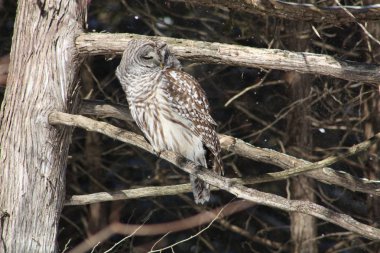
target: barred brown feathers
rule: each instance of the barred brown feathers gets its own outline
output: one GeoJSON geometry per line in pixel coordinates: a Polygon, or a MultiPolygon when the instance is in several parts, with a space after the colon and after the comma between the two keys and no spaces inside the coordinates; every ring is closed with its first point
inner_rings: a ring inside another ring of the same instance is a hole
{"type": "MultiPolygon", "coordinates": [[[[209,105],[205,93],[195,78],[181,70],[181,64],[169,50],[165,42],[146,40],[132,40],[128,44],[121,61],[116,71],[117,76],[126,94],[132,116],[154,149],[158,153],[164,150],[169,150],[179,154],[199,165],[212,170],[220,176],[223,172],[223,167],[220,155],[220,144],[215,130],[216,124],[209,113],[209,105]]],[[[210,197],[210,188],[208,184],[194,176],[190,175],[193,192],[196,203],[206,203],[210,197]]]]}

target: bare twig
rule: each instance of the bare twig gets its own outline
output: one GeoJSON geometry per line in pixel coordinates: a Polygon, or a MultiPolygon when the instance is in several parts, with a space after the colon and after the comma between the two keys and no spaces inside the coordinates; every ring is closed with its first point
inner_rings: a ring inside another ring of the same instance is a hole
{"type": "MultiPolygon", "coordinates": [[[[365,141],[351,147],[343,154],[330,156],[322,160],[317,162],[299,166],[294,168],[292,168],[282,172],[268,173],[262,177],[263,181],[262,182],[266,179],[269,181],[279,180],[284,179],[302,174],[311,171],[319,169],[326,167],[343,159],[363,151],[367,149],[380,140],[380,133],[377,134],[365,141]]],[[[377,190],[380,191],[380,189],[377,190]]]]}
{"type": "Polygon", "coordinates": [[[163,250],[170,249],[173,251],[173,247],[182,243],[190,240],[198,236],[205,231],[210,228],[215,221],[219,218],[224,208],[224,207],[215,215],[211,214],[210,217],[214,216],[214,218],[210,221],[208,225],[196,233],[186,238],[176,242],[168,246],[155,250],[152,248],[148,253],[158,252],[162,252],[163,250]]]}
{"type": "MultiPolygon", "coordinates": [[[[225,218],[222,217],[216,221],[223,227],[235,233],[237,233],[241,235],[254,242],[259,243],[272,248],[286,250],[287,246],[272,239],[268,239],[261,237],[255,232],[250,232],[243,228],[233,224],[225,218]]],[[[200,213],[203,212],[204,207],[199,206],[194,204],[194,202],[190,197],[186,196],[181,196],[182,200],[183,200],[191,206],[200,213]]]]}
{"type": "MultiPolygon", "coordinates": [[[[250,159],[278,166],[284,169],[289,170],[293,168],[312,164],[310,162],[300,159],[269,149],[255,147],[239,139],[229,136],[223,135],[219,135],[223,148],[250,159]]],[[[337,171],[326,167],[321,170],[305,172],[305,175],[328,184],[337,185],[348,189],[352,191],[357,191],[380,196],[380,181],[364,179],[355,177],[343,171],[337,171]]],[[[262,182],[275,180],[263,174],[262,178],[262,182]]],[[[259,181],[260,177],[257,178],[259,181]]]]}
{"type": "MultiPolygon", "coordinates": [[[[272,194],[258,191],[233,182],[232,180],[215,174],[210,171],[205,169],[201,169],[193,163],[173,152],[165,151],[160,154],[161,158],[166,160],[188,173],[193,174],[210,184],[227,191],[235,195],[240,198],[271,207],[277,208],[285,211],[305,213],[340,226],[348,230],[356,233],[367,238],[376,240],[380,238],[380,229],[375,228],[357,221],[347,215],[333,211],[322,206],[307,201],[295,200],[291,200],[272,194]]],[[[78,115],[72,115],[60,112],[52,112],[49,116],[49,122],[54,125],[58,124],[63,125],[80,127],[87,130],[104,134],[110,137],[124,142],[140,148],[154,154],[152,147],[146,142],[142,136],[129,132],[123,130],[106,123],[97,121],[78,115]]]]}
{"type": "MultiPolygon", "coordinates": [[[[230,9],[267,16],[273,16],[293,20],[299,20],[317,22],[331,23],[335,24],[352,22],[355,20],[351,17],[347,16],[343,10],[337,6],[320,7],[312,4],[306,4],[294,3],[286,1],[272,0],[265,1],[259,0],[237,0],[233,1],[225,0],[186,0],[186,2],[215,7],[226,7],[230,9]]],[[[344,6],[344,8],[348,9],[356,20],[362,21],[379,20],[380,18],[380,7],[379,3],[374,5],[362,6],[344,6]]],[[[179,0],[171,0],[175,2],[179,0]]]]}
{"type": "Polygon", "coordinates": [[[230,104],[235,100],[249,91],[262,85],[268,76],[271,72],[272,71],[268,71],[263,78],[260,79],[260,81],[244,89],[237,94],[235,95],[226,102],[224,106],[226,107],[230,104]]]}
{"type": "Polygon", "coordinates": [[[81,253],[89,250],[100,242],[104,241],[114,234],[120,234],[138,236],[150,236],[176,232],[185,230],[203,225],[209,223],[217,218],[223,218],[251,207],[255,205],[254,203],[246,201],[237,201],[209,211],[205,211],[190,217],[170,222],[157,224],[128,224],[114,223],[110,225],[96,234],[91,236],[73,249],[70,253],[81,253]]]}
{"type": "Polygon", "coordinates": [[[158,37],[133,34],[116,34],[94,33],[87,33],[79,36],[76,41],[77,48],[80,53],[86,55],[120,55],[125,49],[126,43],[132,39],[147,39],[147,38],[165,41],[176,56],[180,58],[206,63],[222,64],[271,69],[291,70],[319,75],[333,76],[339,78],[347,80],[378,83],[380,79],[380,66],[372,64],[345,61],[337,59],[331,56],[304,52],[293,52],[276,49],[261,49],[243,46],[190,40],[165,37],[158,37]]]}
{"type": "MultiPolygon", "coordinates": [[[[359,23],[358,21],[352,12],[352,10],[349,10],[348,6],[345,6],[341,5],[339,1],[335,0],[335,2],[338,6],[342,8],[345,13],[358,25],[369,38],[379,45],[380,45],[380,41],[377,39],[369,32],[368,31],[363,24],[359,23]]],[[[380,8],[380,5],[378,5],[378,8],[380,8]]]]}

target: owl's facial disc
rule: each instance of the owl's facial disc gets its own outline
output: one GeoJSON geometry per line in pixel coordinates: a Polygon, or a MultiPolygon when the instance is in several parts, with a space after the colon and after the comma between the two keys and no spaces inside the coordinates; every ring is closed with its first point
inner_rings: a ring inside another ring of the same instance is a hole
{"type": "Polygon", "coordinates": [[[144,65],[148,67],[162,67],[161,58],[157,52],[152,46],[148,45],[147,45],[146,49],[142,51],[141,55],[141,59],[144,65]]]}

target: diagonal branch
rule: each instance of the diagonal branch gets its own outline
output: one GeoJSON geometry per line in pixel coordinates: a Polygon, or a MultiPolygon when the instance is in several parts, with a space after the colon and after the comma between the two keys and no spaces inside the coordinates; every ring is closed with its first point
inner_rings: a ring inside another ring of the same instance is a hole
{"type": "MultiPolygon", "coordinates": [[[[278,172],[270,174],[265,174],[254,179],[246,179],[241,183],[250,184],[272,181],[290,177],[286,174],[288,172],[296,167],[310,166],[310,162],[281,153],[274,150],[256,147],[237,138],[220,134],[219,136],[222,148],[226,150],[255,161],[272,164],[288,171],[287,172],[278,172]]],[[[305,175],[322,182],[343,187],[352,191],[362,192],[378,196],[380,196],[380,181],[369,180],[355,177],[344,171],[337,171],[326,167],[321,170],[317,170],[305,172],[305,175]]],[[[80,108],[80,114],[108,117],[114,117],[122,120],[133,121],[130,115],[128,107],[123,105],[109,104],[103,102],[86,100],[82,100],[82,104],[80,108]]],[[[186,192],[188,191],[182,188],[181,192],[186,192]]],[[[164,190],[170,190],[166,189],[161,189],[164,190]]]]}
{"type": "MultiPolygon", "coordinates": [[[[302,171],[301,167],[306,170],[304,174],[309,177],[328,184],[340,186],[348,189],[352,191],[357,191],[379,196],[380,196],[380,180],[369,180],[365,178],[361,178],[355,177],[344,171],[337,171],[327,167],[325,167],[321,170],[317,170],[307,171],[309,167],[315,164],[301,159],[295,158],[286,154],[278,152],[274,150],[263,148],[258,148],[237,138],[224,135],[219,135],[223,148],[242,156],[253,160],[271,164],[290,171],[296,167],[302,171]]],[[[256,178],[261,182],[275,181],[276,177],[284,179],[289,177],[284,175],[288,172],[275,172],[277,173],[265,174],[256,178]]],[[[318,165],[320,169],[323,166],[318,165]]]]}
{"type": "Polygon", "coordinates": [[[134,34],[126,34],[84,33],[79,36],[76,41],[76,45],[79,52],[84,55],[107,55],[122,54],[126,47],[126,43],[132,39],[152,39],[161,40],[167,42],[173,53],[180,58],[203,63],[222,64],[260,68],[264,68],[295,71],[317,75],[324,75],[336,77],[346,80],[376,83],[380,80],[380,66],[378,65],[346,61],[342,60],[326,55],[303,52],[294,52],[276,49],[262,49],[251,47],[227,44],[216,43],[164,37],[147,36],[134,34]]]}
{"type": "MultiPolygon", "coordinates": [[[[291,168],[285,171],[272,173],[268,173],[261,177],[261,182],[273,181],[277,180],[286,179],[290,177],[296,176],[304,173],[323,168],[335,163],[343,159],[368,149],[369,148],[380,140],[380,133],[376,134],[369,139],[365,141],[351,147],[344,153],[337,155],[330,156],[322,160],[317,162],[299,166],[297,167],[291,168]]],[[[380,191],[378,188],[377,191],[380,191]]]]}
{"type": "MultiPolygon", "coordinates": [[[[277,208],[289,212],[298,212],[308,214],[326,221],[330,222],[367,238],[377,240],[380,236],[380,229],[375,228],[357,221],[348,215],[336,212],[319,205],[307,201],[291,200],[272,194],[258,191],[233,182],[232,180],[215,174],[210,171],[205,169],[201,169],[193,163],[172,152],[166,151],[161,153],[160,157],[175,165],[188,173],[193,174],[210,184],[227,191],[235,195],[240,198],[271,207],[277,208]]],[[[104,134],[110,137],[138,147],[154,154],[152,147],[146,142],[142,136],[126,131],[106,123],[93,120],[83,116],[77,115],[73,115],[60,112],[52,112],[49,116],[49,123],[55,125],[61,124],[62,125],[80,127],[87,130],[104,134]]]]}

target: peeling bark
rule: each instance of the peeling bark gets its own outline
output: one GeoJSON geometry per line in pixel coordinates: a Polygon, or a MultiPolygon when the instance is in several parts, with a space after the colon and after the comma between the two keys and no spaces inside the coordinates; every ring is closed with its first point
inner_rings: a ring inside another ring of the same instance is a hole
{"type": "Polygon", "coordinates": [[[1,149],[0,162],[0,204],[1,224],[0,231],[1,237],[0,252],[53,252],[57,250],[56,244],[57,228],[65,194],[65,174],[66,162],[70,138],[70,128],[64,127],[55,127],[48,124],[48,116],[51,111],[61,111],[68,112],[73,111],[75,100],[75,92],[78,82],[78,67],[80,63],[80,58],[74,44],[75,39],[82,31],[87,9],[87,1],[83,0],[79,1],[35,1],[19,0],[11,51],[9,71],[6,92],[1,109],[0,116],[1,127],[0,136],[1,149]]]}

